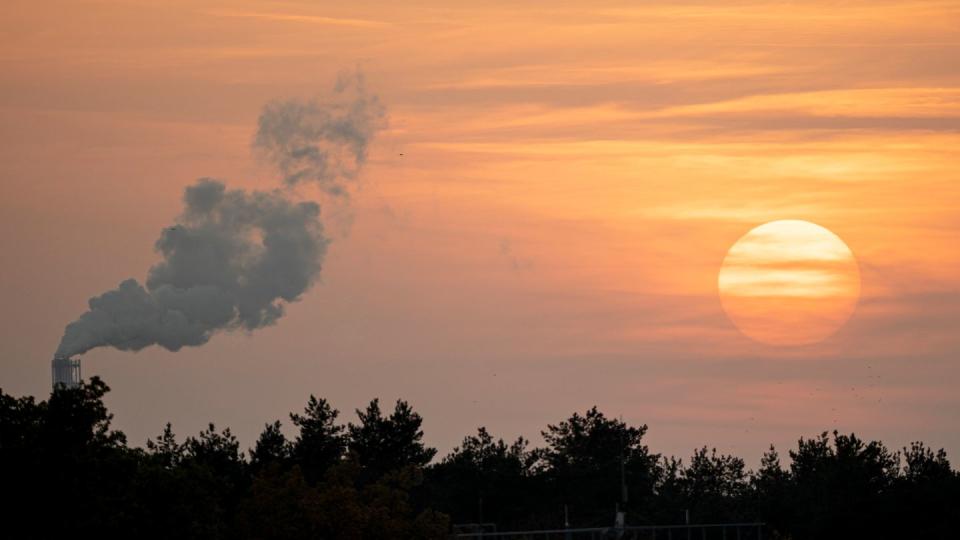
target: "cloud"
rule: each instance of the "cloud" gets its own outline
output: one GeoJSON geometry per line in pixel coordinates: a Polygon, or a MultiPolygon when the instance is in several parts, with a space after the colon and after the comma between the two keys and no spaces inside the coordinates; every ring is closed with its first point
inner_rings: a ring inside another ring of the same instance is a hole
{"type": "Polygon", "coordinates": [[[272,21],[302,23],[363,28],[380,28],[391,25],[382,21],[366,19],[321,16],[315,15],[291,13],[259,12],[215,11],[210,14],[215,16],[233,18],[248,18],[272,21]]]}

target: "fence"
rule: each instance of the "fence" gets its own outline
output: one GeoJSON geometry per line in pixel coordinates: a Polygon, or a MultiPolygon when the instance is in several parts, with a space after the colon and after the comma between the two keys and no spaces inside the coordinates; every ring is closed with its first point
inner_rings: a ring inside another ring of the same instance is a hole
{"type": "Polygon", "coordinates": [[[497,540],[763,540],[764,523],[728,523],[726,524],[703,524],[648,526],[628,526],[620,528],[609,527],[499,532],[477,532],[452,534],[451,539],[474,540],[484,539],[497,540]]]}

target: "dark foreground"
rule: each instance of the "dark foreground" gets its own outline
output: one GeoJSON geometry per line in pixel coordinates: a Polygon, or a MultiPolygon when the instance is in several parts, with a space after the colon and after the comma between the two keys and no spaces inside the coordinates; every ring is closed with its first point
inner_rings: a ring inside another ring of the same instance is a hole
{"type": "Polygon", "coordinates": [[[449,537],[452,524],[494,522],[499,530],[563,528],[565,516],[573,528],[612,526],[615,505],[622,500],[621,477],[627,486],[626,520],[628,525],[679,524],[689,515],[691,523],[766,522],[763,538],[818,539],[957,538],[960,509],[960,478],[942,450],[936,452],[917,442],[897,453],[877,442],[837,433],[802,438],[783,460],[771,447],[758,471],[746,471],[743,460],[702,447],[685,460],[653,454],[643,442],[647,426],[630,426],[592,409],[544,429],[545,446],[532,449],[523,438],[508,444],[481,429],[440,460],[422,441],[421,417],[402,401],[384,413],[376,399],[349,424],[338,422],[338,412],[325,401],[311,396],[303,412],[289,416],[298,436],[287,441],[278,422],[267,424],[255,447],[244,454],[228,429],[220,431],[213,427],[179,441],[169,426],[144,448],[129,447],[123,434],[110,428],[111,417],[101,400],[109,388],[96,377],[77,389],[55,391],[46,402],[0,394],[0,490],[3,538],[75,538],[424,539],[449,537]]]}

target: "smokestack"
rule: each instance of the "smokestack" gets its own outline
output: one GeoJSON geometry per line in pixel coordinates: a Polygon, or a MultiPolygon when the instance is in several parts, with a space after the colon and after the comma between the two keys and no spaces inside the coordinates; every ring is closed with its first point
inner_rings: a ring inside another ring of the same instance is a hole
{"type": "Polygon", "coordinates": [[[52,383],[55,390],[60,384],[65,388],[75,388],[79,386],[81,381],[81,373],[80,360],[71,358],[70,356],[56,355],[52,361],[52,383]]]}

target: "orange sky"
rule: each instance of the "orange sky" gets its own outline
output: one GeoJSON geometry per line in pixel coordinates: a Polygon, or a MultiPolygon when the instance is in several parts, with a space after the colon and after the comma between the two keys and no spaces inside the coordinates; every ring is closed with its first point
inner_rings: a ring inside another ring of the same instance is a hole
{"type": "Polygon", "coordinates": [[[486,2],[482,10],[445,2],[129,2],[10,2],[0,17],[0,251],[3,255],[0,324],[0,385],[6,392],[43,394],[49,386],[49,358],[66,324],[83,310],[87,299],[130,277],[142,278],[156,258],[152,242],[180,211],[182,188],[202,176],[220,177],[234,187],[270,189],[278,185],[270,169],[250,154],[259,109],[270,99],[328,94],[338,71],[359,67],[388,110],[389,126],[376,140],[350,215],[325,212],[334,237],[320,283],[275,326],[250,335],[220,335],[204,347],[171,353],[155,347],[136,354],[98,349],[84,357],[84,374],[101,374],[114,389],[109,401],[119,426],[138,444],[169,420],[183,436],[212,421],[233,427],[249,445],[264,423],[299,408],[312,392],[349,411],[373,397],[409,399],[424,416],[428,440],[445,451],[481,423],[500,436],[535,436],[545,424],[592,405],[636,423],[649,423],[653,449],[685,456],[702,443],[755,460],[769,443],[790,447],[796,438],[835,428],[901,446],[916,438],[960,453],[957,352],[960,348],[960,157],[960,2],[950,2],[486,2]],[[717,273],[729,246],[754,226],[782,218],[820,223],[844,240],[859,260],[863,298],[848,325],[822,344],[778,349],[749,341],[728,322],[717,297],[717,273]]]}

